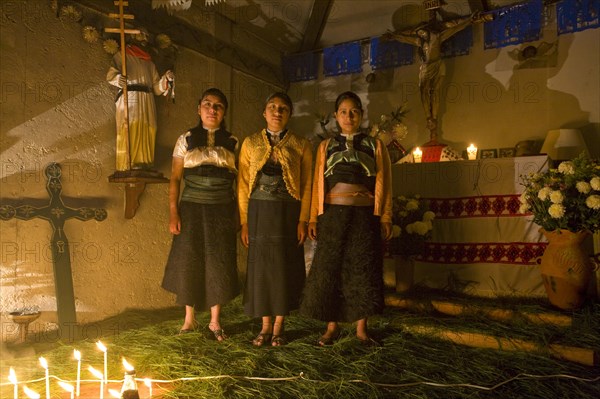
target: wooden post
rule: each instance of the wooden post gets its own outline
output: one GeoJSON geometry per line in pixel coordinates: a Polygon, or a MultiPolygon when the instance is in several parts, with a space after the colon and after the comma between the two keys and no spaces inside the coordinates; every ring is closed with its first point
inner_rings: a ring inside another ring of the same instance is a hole
{"type": "MultiPolygon", "coordinates": [[[[121,72],[122,76],[127,77],[126,49],[125,34],[137,34],[141,31],[137,29],[125,29],[125,19],[134,19],[133,14],[124,14],[124,7],[129,5],[127,1],[119,0],[113,3],[119,7],[119,14],[110,13],[108,17],[119,19],[119,29],[111,28],[105,28],[105,31],[111,33],[120,33],[120,50],[122,63],[121,66],[121,72]]],[[[125,144],[127,156],[126,157],[129,171],[131,169],[130,146],[129,126],[128,109],[128,96],[127,85],[121,87],[124,105],[125,131],[125,144]]]]}

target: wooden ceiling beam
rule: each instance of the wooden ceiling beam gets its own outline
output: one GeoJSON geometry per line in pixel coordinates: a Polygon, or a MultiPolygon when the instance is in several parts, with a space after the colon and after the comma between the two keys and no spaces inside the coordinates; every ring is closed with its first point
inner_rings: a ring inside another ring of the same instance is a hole
{"type": "MultiPolygon", "coordinates": [[[[184,20],[168,14],[164,9],[151,10],[151,0],[140,0],[130,3],[127,12],[135,15],[136,27],[143,27],[153,34],[163,33],[168,35],[175,44],[187,48],[224,63],[251,76],[276,85],[281,86],[285,83],[281,66],[272,64],[244,48],[239,46],[234,43],[222,40],[206,31],[201,30],[184,20]]],[[[115,11],[112,4],[93,0],[78,0],[79,5],[106,15],[115,11]]]]}
{"type": "Polygon", "coordinates": [[[331,10],[334,0],[314,0],[302,43],[300,50],[301,52],[313,50],[317,47],[320,40],[331,10]]]}

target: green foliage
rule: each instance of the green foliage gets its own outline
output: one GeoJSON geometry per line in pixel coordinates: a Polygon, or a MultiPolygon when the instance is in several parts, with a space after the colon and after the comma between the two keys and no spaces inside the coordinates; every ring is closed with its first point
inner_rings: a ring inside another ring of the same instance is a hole
{"type": "MultiPolygon", "coordinates": [[[[544,352],[514,352],[466,347],[413,331],[420,326],[442,330],[485,333],[497,337],[531,341],[543,346],[555,344],[600,349],[600,304],[589,303],[572,315],[574,323],[569,327],[534,324],[523,318],[498,322],[477,314],[459,317],[445,316],[426,308],[418,313],[387,306],[383,314],[369,319],[369,330],[373,337],[382,343],[383,347],[362,347],[355,336],[355,325],[342,323],[342,336],[331,347],[322,348],[314,344],[325,329],[325,323],[304,318],[294,314],[286,318],[286,334],[289,344],[282,347],[254,347],[250,342],[260,329],[260,320],[252,320],[244,315],[240,297],[223,308],[222,323],[230,339],[222,343],[215,342],[205,330],[210,318],[207,312],[197,314],[202,330],[191,334],[177,335],[183,319],[183,308],[127,311],[104,321],[77,327],[86,333],[84,339],[72,341],[57,340],[55,335],[32,331],[27,344],[16,348],[9,346],[2,349],[0,375],[7,376],[9,366],[14,368],[20,381],[37,380],[26,385],[38,392],[44,392],[44,373],[37,360],[42,355],[48,360],[51,374],[70,381],[76,379],[76,363],[73,359],[73,349],[80,350],[82,355],[82,376],[96,390],[98,386],[86,369],[90,365],[101,370],[103,358],[95,343],[100,338],[108,349],[108,375],[117,389],[123,376],[122,356],[136,368],[138,378],[174,381],[169,383],[154,382],[155,395],[161,386],[168,389],[162,398],[253,399],[263,398],[272,399],[364,399],[421,398],[426,399],[471,398],[551,398],[574,399],[597,398],[600,394],[599,369],[557,359],[544,352]],[[515,377],[521,373],[538,377],[515,377]]],[[[411,298],[429,303],[432,297],[474,306],[495,306],[499,308],[561,314],[551,309],[539,298],[489,298],[461,297],[450,293],[419,289],[411,298]]],[[[65,394],[53,378],[51,384],[52,398],[65,394]]],[[[0,386],[0,397],[12,397],[12,385],[0,386]]]]}

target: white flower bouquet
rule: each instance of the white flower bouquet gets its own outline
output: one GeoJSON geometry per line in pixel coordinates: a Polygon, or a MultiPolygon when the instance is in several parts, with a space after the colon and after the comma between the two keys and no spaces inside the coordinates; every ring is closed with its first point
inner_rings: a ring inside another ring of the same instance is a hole
{"type": "Polygon", "coordinates": [[[432,221],[435,217],[434,213],[428,210],[427,203],[418,196],[410,197],[401,196],[393,198],[393,213],[392,217],[393,229],[393,236],[389,243],[389,253],[393,255],[408,256],[421,254],[424,249],[425,241],[430,238],[433,227],[432,221]]]}
{"type": "Polygon", "coordinates": [[[582,155],[573,160],[563,162],[555,169],[550,169],[546,172],[529,174],[521,177],[525,189],[520,199],[522,213],[531,212],[533,216],[533,221],[545,230],[550,231],[564,229],[574,232],[585,230],[592,232],[599,230],[600,226],[600,165],[597,160],[590,160],[582,155]]]}

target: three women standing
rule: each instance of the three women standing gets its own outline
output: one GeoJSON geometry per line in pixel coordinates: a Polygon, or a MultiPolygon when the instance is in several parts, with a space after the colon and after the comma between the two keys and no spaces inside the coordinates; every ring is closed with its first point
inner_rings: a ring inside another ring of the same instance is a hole
{"type": "Polygon", "coordinates": [[[239,161],[238,194],[242,244],[248,248],[247,274],[243,300],[245,312],[249,317],[262,317],[262,329],[252,343],[257,346],[269,345],[278,346],[285,344],[284,333],[284,318],[290,311],[298,308],[305,279],[305,270],[303,244],[307,236],[307,224],[309,217],[311,185],[312,151],[309,141],[296,135],[286,128],[293,110],[292,102],[287,94],[279,92],[268,96],[263,114],[267,127],[260,132],[247,137],[242,144],[239,161]]]}
{"type": "MultiPolygon", "coordinates": [[[[363,343],[373,343],[367,332],[367,317],[381,311],[383,305],[382,240],[391,238],[391,177],[389,156],[383,142],[360,132],[363,110],[360,98],[354,92],[346,92],[337,97],[334,113],[342,134],[322,142],[318,148],[311,194],[312,149],[309,142],[286,129],[294,107],[286,93],[273,93],[267,100],[263,114],[267,128],[246,138],[239,153],[238,198],[242,244],[248,247],[248,266],[243,299],[245,314],[262,319],[262,327],[252,344],[280,346],[284,344],[284,317],[299,306],[303,315],[328,322],[327,329],[318,342],[320,346],[332,344],[339,334],[338,322],[357,322],[356,336],[363,343]],[[318,240],[311,270],[305,283],[303,243],[307,237],[318,240]]],[[[170,230],[174,237],[163,281],[164,288],[177,294],[177,303],[185,305],[186,316],[180,333],[190,332],[197,328],[193,309],[211,310],[211,320],[208,327],[218,341],[226,338],[220,323],[220,307],[238,294],[236,259],[234,181],[237,173],[235,155],[238,141],[222,125],[228,99],[217,89],[208,89],[202,96],[198,110],[201,120],[199,125],[179,137],[174,150],[170,188],[170,230]],[[179,199],[180,185],[183,179],[186,185],[179,199]]]]}
{"type": "Polygon", "coordinates": [[[310,222],[308,228],[309,238],[318,240],[310,272],[307,278],[301,306],[301,314],[327,322],[327,329],[317,343],[322,346],[332,344],[339,334],[338,322],[356,322],[356,337],[364,344],[374,344],[367,331],[367,317],[380,312],[383,307],[383,276],[382,239],[390,239],[392,232],[391,168],[387,150],[381,141],[360,132],[363,110],[360,98],[354,92],[346,92],[339,95],[335,103],[335,115],[341,134],[321,142],[317,150],[313,183],[310,222]]]}
{"type": "Polygon", "coordinates": [[[170,220],[169,228],[174,237],[162,284],[163,288],[177,295],[176,303],[185,306],[185,319],[179,333],[191,332],[198,328],[193,309],[206,310],[210,309],[211,317],[208,328],[216,340],[221,341],[227,338],[220,324],[220,307],[238,295],[238,283],[236,247],[236,207],[234,191],[234,183],[237,173],[235,156],[238,140],[225,129],[223,121],[228,105],[225,95],[219,89],[211,88],[202,93],[198,108],[201,123],[179,137],[174,148],[169,193],[170,220]],[[180,188],[182,180],[186,183],[180,197],[180,188]]]}

